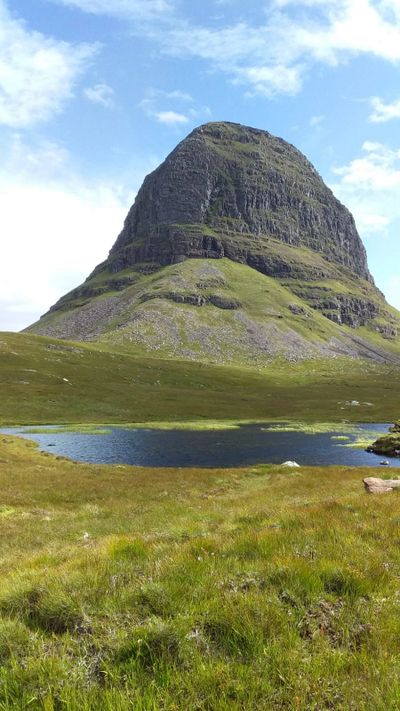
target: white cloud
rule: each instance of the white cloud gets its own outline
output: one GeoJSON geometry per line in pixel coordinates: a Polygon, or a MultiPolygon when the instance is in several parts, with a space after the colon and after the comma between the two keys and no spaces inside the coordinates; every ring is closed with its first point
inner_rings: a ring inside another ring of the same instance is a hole
{"type": "Polygon", "coordinates": [[[64,293],[83,281],[96,264],[105,259],[113,241],[121,228],[126,210],[122,205],[117,192],[110,186],[94,185],[58,186],[23,184],[6,185],[2,182],[0,186],[0,193],[3,206],[0,221],[2,233],[5,237],[2,247],[2,257],[0,265],[0,301],[3,305],[1,317],[7,320],[0,328],[22,328],[42,314],[64,293]],[[5,306],[8,302],[12,308],[12,314],[18,311],[18,320],[12,325],[10,315],[5,306]]]}
{"type": "Polygon", "coordinates": [[[53,115],[61,111],[66,101],[72,97],[74,86],[96,50],[96,46],[87,44],[73,45],[47,37],[38,32],[28,31],[22,22],[12,17],[3,1],[0,0],[0,124],[12,127],[26,127],[48,119],[53,115]]]}
{"type": "MultiPolygon", "coordinates": [[[[151,39],[159,42],[165,51],[176,56],[198,57],[206,61],[215,70],[225,73],[236,83],[246,85],[250,92],[270,97],[280,94],[296,94],[300,89],[313,64],[336,66],[358,56],[369,55],[391,62],[400,62],[400,19],[399,0],[273,0],[259,4],[264,5],[263,20],[257,24],[242,20],[224,25],[224,16],[210,17],[208,25],[195,24],[183,16],[184,4],[174,0],[72,0],[49,0],[95,14],[105,14],[133,22],[140,21],[139,30],[151,39]]],[[[236,11],[243,15],[242,7],[237,3],[236,11]]]]}
{"type": "MultiPolygon", "coordinates": [[[[292,36],[297,46],[294,51],[309,53],[314,59],[334,65],[352,55],[371,54],[391,61],[400,59],[400,26],[392,21],[392,17],[388,18],[384,4],[370,0],[329,0],[324,3],[298,3],[304,7],[308,5],[314,6],[318,4],[318,10],[322,17],[319,21],[310,17],[306,22],[291,21],[292,36]]],[[[386,5],[392,5],[397,1],[391,2],[386,5]]]]}
{"type": "Polygon", "coordinates": [[[10,152],[0,170],[0,231],[2,235],[2,254],[0,262],[0,329],[17,330],[28,325],[42,314],[63,294],[83,281],[96,265],[105,258],[122,226],[127,209],[132,199],[120,186],[100,180],[84,181],[75,176],[68,163],[68,155],[64,148],[48,142],[34,147],[25,145],[18,135],[11,142],[10,152]]]}
{"type": "Polygon", "coordinates": [[[186,22],[177,23],[159,37],[166,51],[174,55],[195,56],[210,62],[214,70],[222,71],[231,76],[234,81],[247,84],[251,91],[268,96],[279,94],[292,94],[298,92],[311,66],[317,63],[331,66],[335,66],[357,56],[370,55],[392,62],[400,61],[400,16],[398,0],[300,0],[296,2],[275,0],[265,7],[266,20],[257,26],[241,21],[235,24],[218,27],[196,26],[186,22]]]}
{"type": "Polygon", "coordinates": [[[384,290],[388,302],[393,306],[400,310],[400,276],[394,275],[387,280],[384,290]]]}
{"type": "Polygon", "coordinates": [[[371,97],[370,101],[373,111],[369,117],[370,122],[380,123],[389,121],[395,119],[400,118],[400,99],[397,100],[391,103],[386,103],[378,97],[371,97]]]}
{"type": "Polygon", "coordinates": [[[352,161],[347,165],[334,169],[334,173],[341,178],[339,182],[331,186],[334,192],[350,209],[354,215],[360,231],[365,234],[369,233],[386,232],[392,223],[400,219],[400,204],[399,200],[400,178],[400,150],[394,150],[381,143],[366,141],[362,147],[363,154],[352,161]]]}
{"type": "Polygon", "coordinates": [[[314,128],[316,128],[320,126],[323,122],[325,120],[325,116],[323,115],[315,115],[311,117],[309,121],[309,125],[314,128]]]}
{"type": "Polygon", "coordinates": [[[139,107],[144,111],[149,118],[152,118],[163,124],[171,127],[183,125],[196,120],[202,117],[209,117],[211,114],[209,107],[197,105],[195,101],[191,95],[178,89],[168,91],[149,88],[144,99],[139,103],[139,107]]]}
{"type": "Polygon", "coordinates": [[[276,94],[281,93],[292,95],[298,92],[302,84],[301,67],[289,67],[282,65],[276,65],[272,67],[260,66],[238,67],[232,71],[234,78],[234,83],[238,83],[245,84],[250,86],[250,93],[255,93],[270,97],[276,94]]]}
{"type": "Polygon", "coordinates": [[[140,19],[147,20],[156,17],[160,18],[160,15],[167,13],[171,10],[171,0],[51,0],[54,2],[79,9],[85,12],[95,14],[103,14],[123,19],[140,19]]]}
{"type": "Polygon", "coordinates": [[[69,160],[69,156],[65,147],[52,141],[46,140],[42,140],[37,144],[27,145],[24,141],[22,135],[18,133],[14,133],[10,135],[6,135],[0,143],[0,150],[2,154],[2,165],[0,171],[0,178],[9,175],[11,180],[36,177],[34,178],[40,181],[44,177],[47,179],[63,171],[69,160]]]}
{"type": "Polygon", "coordinates": [[[400,279],[399,274],[400,252],[398,236],[400,228],[400,203],[399,199],[400,181],[400,150],[377,142],[367,141],[363,145],[361,154],[346,165],[335,169],[334,172],[339,179],[331,188],[335,194],[353,213],[358,228],[367,245],[370,265],[378,280],[378,284],[386,296],[389,303],[400,309],[400,279]]]}
{"type": "Polygon", "coordinates": [[[84,94],[87,99],[92,102],[103,106],[106,108],[114,108],[114,92],[112,88],[108,85],[104,83],[100,83],[93,86],[94,87],[89,87],[84,90],[84,94]]]}
{"type": "Polygon", "coordinates": [[[186,115],[173,111],[159,111],[154,114],[155,118],[161,123],[168,125],[175,125],[184,124],[188,123],[189,119],[186,115]]]}
{"type": "Polygon", "coordinates": [[[170,100],[176,99],[180,101],[185,102],[193,103],[194,101],[193,97],[189,93],[181,91],[182,90],[162,91],[160,90],[156,92],[153,89],[153,94],[164,97],[166,99],[172,99],[170,100]]]}
{"type": "Polygon", "coordinates": [[[354,159],[348,165],[334,169],[335,174],[342,176],[342,184],[356,187],[360,191],[385,191],[393,189],[397,190],[400,186],[400,150],[394,150],[383,144],[377,142],[365,141],[362,147],[364,153],[362,157],[354,159]]]}

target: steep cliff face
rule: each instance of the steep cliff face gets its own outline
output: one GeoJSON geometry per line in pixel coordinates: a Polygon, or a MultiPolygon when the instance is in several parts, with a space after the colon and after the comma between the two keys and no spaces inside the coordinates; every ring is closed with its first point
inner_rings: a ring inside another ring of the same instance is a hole
{"type": "Polygon", "coordinates": [[[163,356],[227,362],[263,363],[277,356],[293,359],[345,355],[400,362],[400,315],[386,303],[369,273],[365,251],[349,211],[335,198],[306,158],[294,147],[266,132],[230,123],[210,123],[195,129],[145,180],[106,261],[99,265],[82,285],[60,299],[40,321],[27,329],[40,334],[79,340],[98,340],[142,352],[156,352],[163,356]]]}
{"type": "MultiPolygon", "coordinates": [[[[371,281],[364,248],[356,230],[352,216],[325,185],[311,164],[296,148],[264,131],[228,123],[211,123],[197,128],[170,154],[161,166],[146,178],[127,217],[124,228],[112,249],[108,260],[100,269],[107,267],[114,273],[138,263],[150,262],[160,265],[172,264],[189,257],[204,258],[226,257],[246,264],[268,275],[281,277],[294,271],[277,250],[276,241],[295,247],[305,247],[325,257],[328,262],[344,266],[356,275],[371,281]]],[[[330,276],[329,264],[323,269],[309,265],[297,265],[297,276],[313,277],[330,276]]]]}

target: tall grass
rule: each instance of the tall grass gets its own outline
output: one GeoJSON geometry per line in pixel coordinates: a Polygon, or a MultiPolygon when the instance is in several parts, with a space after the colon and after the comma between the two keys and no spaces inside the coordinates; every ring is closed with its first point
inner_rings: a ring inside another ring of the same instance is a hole
{"type": "Polygon", "coordinates": [[[8,515],[0,515],[1,552],[0,629],[0,709],[69,709],[74,710],[181,709],[399,709],[400,685],[397,675],[400,631],[400,605],[399,500],[396,494],[378,497],[365,495],[362,485],[363,470],[350,468],[302,468],[293,472],[271,465],[232,470],[158,470],[78,464],[39,453],[31,443],[4,437],[0,440],[0,501],[8,515]]]}

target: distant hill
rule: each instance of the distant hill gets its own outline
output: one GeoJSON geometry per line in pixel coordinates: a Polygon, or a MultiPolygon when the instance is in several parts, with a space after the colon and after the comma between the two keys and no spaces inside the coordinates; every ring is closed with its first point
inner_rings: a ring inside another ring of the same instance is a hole
{"type": "Polygon", "coordinates": [[[28,331],[60,338],[103,341],[134,351],[174,358],[262,364],[278,356],[293,360],[342,354],[382,361],[400,362],[399,313],[387,304],[368,270],[365,250],[350,213],[332,194],[308,160],[295,147],[265,131],[226,122],[205,124],[194,130],[144,182],[107,260],[97,267],[84,283],[62,298],[28,331]]]}

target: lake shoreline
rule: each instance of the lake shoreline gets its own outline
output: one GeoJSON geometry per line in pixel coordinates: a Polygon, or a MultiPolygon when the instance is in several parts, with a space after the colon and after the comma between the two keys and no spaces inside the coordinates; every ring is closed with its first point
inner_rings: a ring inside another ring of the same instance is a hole
{"type": "MultiPolygon", "coordinates": [[[[78,429],[72,426],[0,428],[3,434],[18,435],[35,441],[41,450],[79,462],[116,465],[121,464],[149,467],[202,467],[209,468],[250,466],[260,464],[271,464],[278,465],[288,460],[294,460],[301,466],[364,466],[369,468],[379,466],[379,456],[366,451],[368,444],[387,431],[389,423],[324,423],[314,424],[287,422],[240,423],[229,421],[224,429],[190,427],[186,421],[181,428],[163,427],[143,427],[112,425],[87,425],[78,429]]],[[[393,458],[392,467],[400,467],[400,459],[393,458]]]]}

